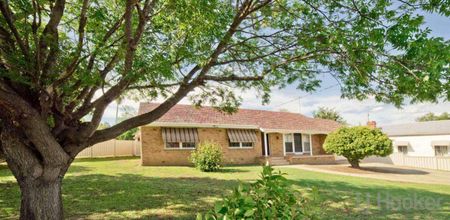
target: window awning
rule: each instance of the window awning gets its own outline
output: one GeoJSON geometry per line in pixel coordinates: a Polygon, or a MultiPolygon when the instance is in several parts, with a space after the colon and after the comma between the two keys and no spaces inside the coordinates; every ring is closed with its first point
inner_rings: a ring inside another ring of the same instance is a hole
{"type": "Polygon", "coordinates": [[[257,139],[255,130],[245,129],[228,129],[227,131],[230,142],[256,142],[257,139]]]}
{"type": "Polygon", "coordinates": [[[450,146],[450,141],[444,140],[435,140],[437,141],[432,141],[431,143],[433,147],[436,146],[450,146]]]}
{"type": "Polygon", "coordinates": [[[162,128],[162,135],[163,139],[166,143],[175,142],[184,142],[197,143],[199,139],[198,137],[198,133],[196,128],[162,128]]]}
{"type": "Polygon", "coordinates": [[[394,144],[392,145],[397,146],[410,146],[409,142],[407,141],[394,141],[394,144]]]}

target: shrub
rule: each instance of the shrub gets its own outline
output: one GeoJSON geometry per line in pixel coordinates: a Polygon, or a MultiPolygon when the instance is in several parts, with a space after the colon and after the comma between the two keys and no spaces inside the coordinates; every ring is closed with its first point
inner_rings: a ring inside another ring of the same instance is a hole
{"type": "Polygon", "coordinates": [[[382,156],[386,156],[392,153],[392,142],[381,130],[376,128],[374,129],[364,126],[357,126],[355,127],[343,127],[328,135],[324,144],[324,150],[329,153],[332,153],[343,156],[348,160],[352,167],[359,168],[359,161],[370,155],[382,156]]]}
{"type": "Polygon", "coordinates": [[[300,219],[311,218],[312,214],[306,211],[306,200],[301,197],[300,193],[290,188],[287,180],[280,171],[276,172],[269,166],[264,166],[261,178],[252,184],[241,184],[236,188],[230,196],[224,198],[223,201],[216,203],[214,210],[209,211],[206,215],[197,214],[197,220],[235,219],[300,219]]]}
{"type": "Polygon", "coordinates": [[[198,145],[196,150],[193,151],[190,157],[191,162],[195,165],[194,166],[202,171],[207,172],[216,171],[220,169],[221,165],[223,159],[222,150],[220,146],[214,143],[210,142],[203,142],[198,145]]]}

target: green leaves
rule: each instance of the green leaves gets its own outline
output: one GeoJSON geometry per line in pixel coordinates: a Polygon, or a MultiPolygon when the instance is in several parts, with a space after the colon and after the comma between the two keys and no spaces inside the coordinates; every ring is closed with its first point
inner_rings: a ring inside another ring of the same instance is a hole
{"type": "Polygon", "coordinates": [[[202,217],[201,213],[197,215],[197,219],[244,219],[248,220],[255,219],[311,219],[314,215],[312,211],[305,211],[310,208],[299,193],[290,188],[288,181],[280,171],[275,171],[271,166],[264,166],[260,178],[255,183],[249,184],[241,184],[233,190],[232,194],[226,197],[220,202],[216,203],[215,208],[202,217]]]}
{"type": "Polygon", "coordinates": [[[319,107],[318,110],[314,111],[313,113],[313,117],[316,118],[326,119],[333,120],[345,125],[346,123],[346,122],[340,114],[335,109],[331,108],[323,107],[319,107]]]}
{"type": "Polygon", "coordinates": [[[343,127],[328,135],[324,144],[324,150],[329,153],[332,153],[346,157],[350,163],[354,163],[358,164],[360,160],[364,159],[365,157],[373,155],[380,156],[387,156],[393,152],[392,141],[378,128],[373,129],[366,126],[357,126],[355,127],[343,127]]]}
{"type": "MultiPolygon", "coordinates": [[[[0,17],[0,76],[2,80],[19,84],[10,87],[28,89],[32,103],[40,103],[36,94],[44,94],[51,88],[51,107],[36,106],[36,109],[49,109],[56,118],[70,119],[72,114],[82,106],[93,102],[93,94],[115,88],[113,97],[102,99],[111,101],[122,95],[133,95],[136,99],[169,98],[180,88],[190,88],[172,100],[180,100],[191,91],[195,91],[191,98],[195,105],[211,105],[224,112],[232,113],[241,104],[240,91],[255,90],[264,103],[268,103],[272,89],[281,89],[293,83],[300,90],[312,92],[321,86],[321,79],[324,73],[340,81],[342,97],[362,100],[371,97],[380,102],[391,103],[399,107],[406,102],[436,102],[450,100],[450,42],[446,39],[430,36],[430,30],[425,26],[423,10],[449,16],[449,4],[444,1],[411,0],[398,2],[387,0],[366,1],[360,0],[347,0],[273,1],[268,4],[263,1],[226,1],[216,0],[210,1],[168,0],[158,1],[150,6],[149,16],[142,17],[144,0],[136,1],[132,9],[129,23],[132,30],[131,39],[124,39],[124,25],[125,1],[91,0],[85,5],[86,19],[80,19],[84,1],[76,0],[66,0],[61,19],[57,26],[47,30],[58,31],[51,34],[44,34],[44,30],[52,15],[53,1],[40,0],[31,2],[19,0],[14,0],[4,3],[11,11],[11,17],[7,13],[0,17]],[[125,54],[131,54],[132,66],[125,71],[125,54]],[[87,22],[85,28],[80,28],[80,20],[87,22]],[[65,105],[70,107],[66,113],[65,105]],[[253,77],[259,80],[247,80],[253,77]]],[[[80,113],[86,114],[95,108],[91,104],[80,113]]],[[[74,120],[63,124],[77,124],[74,120]]]]}
{"type": "Polygon", "coordinates": [[[210,172],[217,171],[220,169],[223,158],[221,146],[215,143],[209,142],[201,142],[203,143],[199,143],[195,150],[192,152],[189,159],[193,163],[195,167],[202,171],[206,172],[210,172]]]}

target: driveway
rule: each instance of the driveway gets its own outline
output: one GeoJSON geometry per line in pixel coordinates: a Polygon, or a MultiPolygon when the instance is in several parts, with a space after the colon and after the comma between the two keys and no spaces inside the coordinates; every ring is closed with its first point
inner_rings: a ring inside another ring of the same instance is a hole
{"type": "Polygon", "coordinates": [[[407,167],[378,163],[360,163],[361,169],[355,169],[350,167],[349,164],[318,165],[290,165],[285,167],[302,169],[305,170],[327,173],[361,177],[396,181],[418,183],[450,185],[450,171],[445,171],[435,170],[407,167]]]}

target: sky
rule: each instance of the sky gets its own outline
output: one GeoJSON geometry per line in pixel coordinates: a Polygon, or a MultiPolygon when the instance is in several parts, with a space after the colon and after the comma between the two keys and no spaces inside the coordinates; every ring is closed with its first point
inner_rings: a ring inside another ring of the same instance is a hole
{"type": "MultiPolygon", "coordinates": [[[[378,103],[373,99],[369,99],[361,101],[354,100],[342,99],[339,87],[331,77],[324,76],[322,86],[315,92],[310,94],[296,89],[295,85],[289,86],[280,90],[273,90],[270,103],[266,105],[262,105],[261,99],[256,96],[256,92],[251,90],[239,94],[243,99],[242,108],[256,109],[277,111],[282,110],[301,114],[312,117],[313,112],[322,106],[332,108],[339,112],[348,123],[352,125],[364,125],[369,120],[375,120],[379,126],[414,122],[416,118],[430,112],[438,114],[445,112],[450,112],[450,102],[409,104],[407,103],[399,109],[390,104],[378,103]]],[[[448,41],[450,38],[450,19],[445,17],[433,14],[425,14],[425,26],[429,27],[432,31],[432,35],[442,37],[448,41]]],[[[115,119],[117,104],[112,102],[106,110],[102,121],[111,125],[115,123],[115,119]]],[[[122,102],[121,106],[129,106],[137,112],[139,102],[126,99],[122,102]]],[[[180,103],[185,104],[191,104],[187,99],[183,99],[180,103]]],[[[139,100],[143,103],[151,100],[139,100]]],[[[120,111],[121,107],[119,107],[119,115],[120,111]]]]}

